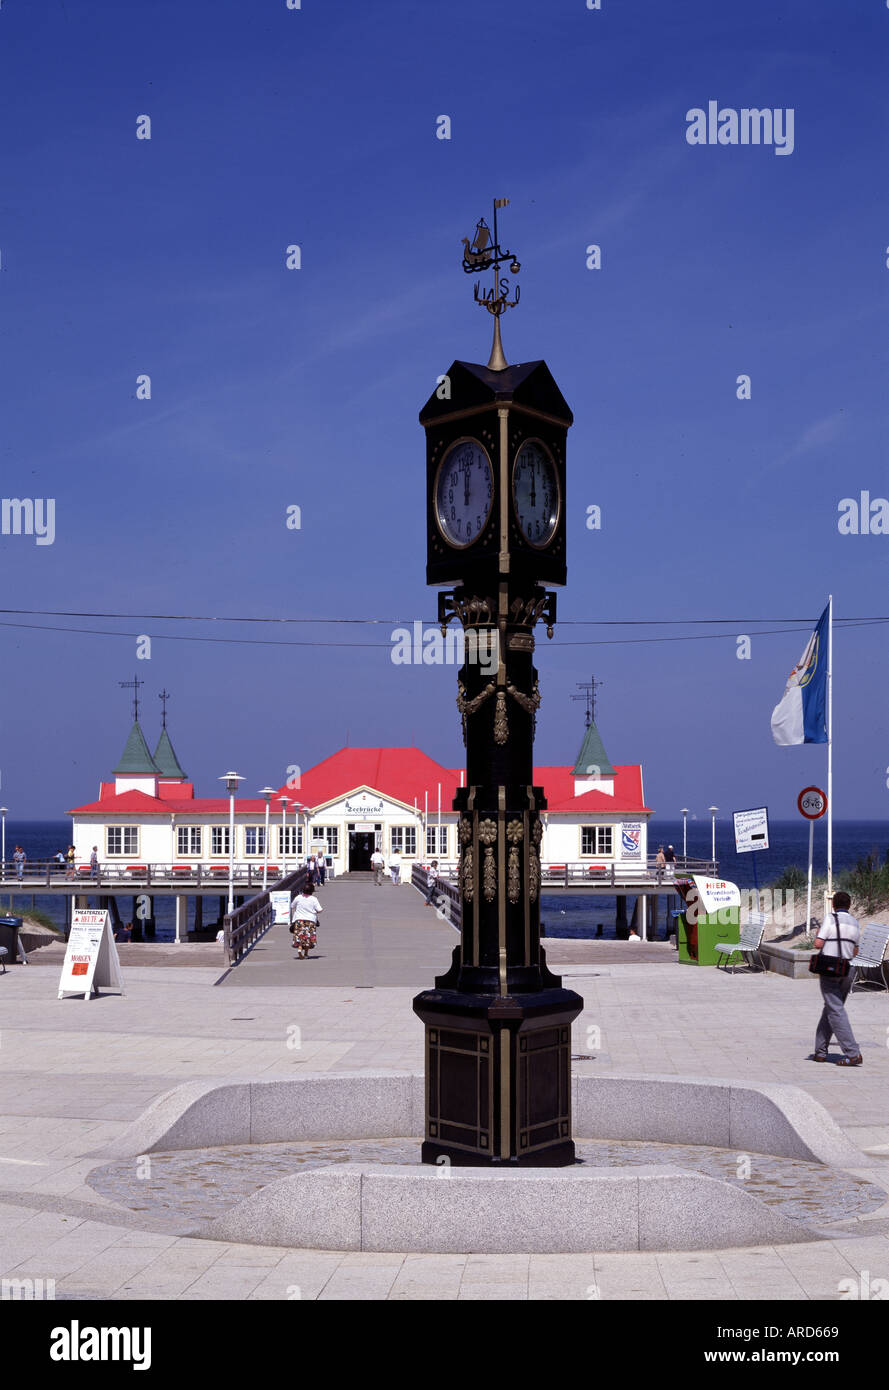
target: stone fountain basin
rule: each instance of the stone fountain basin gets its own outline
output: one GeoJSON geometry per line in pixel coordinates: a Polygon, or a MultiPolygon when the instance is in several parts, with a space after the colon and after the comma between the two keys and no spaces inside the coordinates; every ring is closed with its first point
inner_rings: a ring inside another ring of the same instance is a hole
{"type": "MultiPolygon", "coordinates": [[[[195,1232],[204,1237],[255,1244],[344,1250],[483,1253],[720,1249],[746,1245],[798,1243],[825,1235],[789,1218],[733,1183],[671,1166],[495,1169],[341,1163],[277,1178],[195,1232]]],[[[160,1097],[97,1158],[123,1158],[170,1150],[302,1141],[379,1139],[423,1133],[424,1079],[420,1074],[359,1072],[307,1074],[291,1079],[186,1084],[160,1097]]],[[[604,1077],[573,1076],[574,1131],[578,1136],[700,1145],[813,1161],[880,1182],[885,1164],[856,1150],[823,1107],[800,1088],[764,1083],[612,1073],[604,1077]]]]}

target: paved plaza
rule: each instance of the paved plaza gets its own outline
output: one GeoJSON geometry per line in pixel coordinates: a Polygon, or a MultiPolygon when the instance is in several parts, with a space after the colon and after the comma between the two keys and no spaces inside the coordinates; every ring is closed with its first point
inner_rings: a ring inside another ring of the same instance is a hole
{"type": "MultiPolygon", "coordinates": [[[[125,949],[126,996],[56,999],[63,947],[51,946],[0,979],[0,1278],[55,1279],[57,1299],[647,1299],[838,1299],[842,1279],[889,1279],[889,1204],[828,1239],[788,1246],[684,1254],[430,1255],[324,1252],[220,1243],[159,1232],[145,1215],[111,1204],[84,1182],[98,1153],[161,1093],[184,1082],[283,1077],[334,1070],[422,1071],[423,1029],[411,1010],[411,997],[447,967],[457,936],[411,889],[344,880],[327,886],[316,960],[292,960],[286,928],[274,928],[246,961],[229,973],[216,945],[125,949]],[[164,964],[171,950],[181,953],[179,969],[164,964]]],[[[586,1001],[573,1029],[577,1072],[662,1074],[787,1083],[802,1087],[828,1110],[853,1144],[888,1163],[866,1175],[889,1190],[889,1011],[886,993],[856,992],[848,1008],[865,1061],[859,1069],[818,1066],[809,1061],[820,1000],[814,980],[679,966],[672,945],[549,940],[548,961],[586,1001]]]]}

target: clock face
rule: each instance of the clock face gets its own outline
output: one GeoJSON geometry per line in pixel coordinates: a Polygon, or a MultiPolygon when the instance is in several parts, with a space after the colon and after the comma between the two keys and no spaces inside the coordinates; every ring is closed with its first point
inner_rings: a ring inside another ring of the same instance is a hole
{"type": "Polygon", "coordinates": [[[548,544],[556,531],[560,509],[560,495],[557,471],[551,456],[539,442],[530,440],[524,442],[519,449],[513,468],[512,490],[515,514],[523,536],[531,546],[542,548],[548,544]]]}
{"type": "Polygon", "coordinates": [[[435,487],[435,511],[438,524],[446,539],[452,546],[464,548],[473,543],[484,529],[490,516],[493,500],[493,469],[485,449],[475,439],[464,439],[458,441],[449,448],[439,467],[435,487]]]}

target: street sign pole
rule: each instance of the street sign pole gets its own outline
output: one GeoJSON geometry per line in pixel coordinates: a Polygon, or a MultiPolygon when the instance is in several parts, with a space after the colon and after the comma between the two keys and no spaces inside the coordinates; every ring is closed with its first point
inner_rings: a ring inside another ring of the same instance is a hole
{"type": "Polygon", "coordinates": [[[807,894],[806,931],[810,931],[813,869],[813,841],[815,820],[820,818],[827,812],[829,797],[817,786],[810,786],[803,789],[798,797],[798,810],[809,822],[809,840],[807,894]]]}

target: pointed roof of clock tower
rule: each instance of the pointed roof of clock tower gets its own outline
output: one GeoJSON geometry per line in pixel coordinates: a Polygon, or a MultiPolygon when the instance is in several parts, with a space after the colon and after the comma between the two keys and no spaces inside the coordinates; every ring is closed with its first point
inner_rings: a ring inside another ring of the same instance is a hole
{"type": "Polygon", "coordinates": [[[568,425],[573,424],[573,414],[545,362],[541,360],[512,365],[498,371],[479,364],[455,360],[446,374],[450,395],[443,400],[439,395],[440,385],[432,394],[420,412],[420,423],[425,426],[468,410],[512,404],[518,407],[525,405],[568,425]]]}

